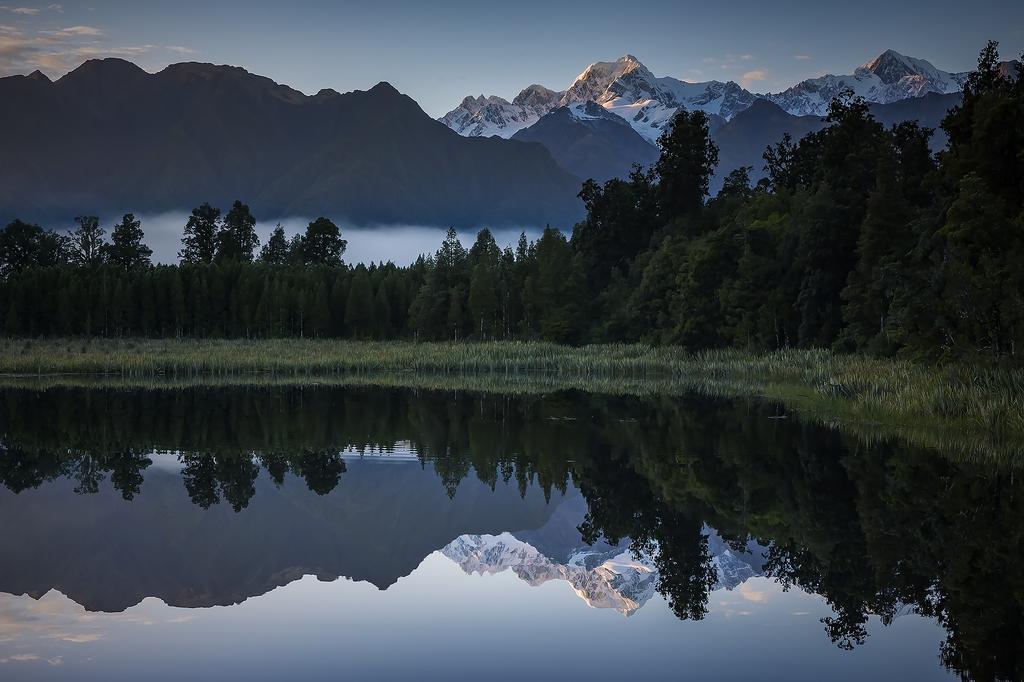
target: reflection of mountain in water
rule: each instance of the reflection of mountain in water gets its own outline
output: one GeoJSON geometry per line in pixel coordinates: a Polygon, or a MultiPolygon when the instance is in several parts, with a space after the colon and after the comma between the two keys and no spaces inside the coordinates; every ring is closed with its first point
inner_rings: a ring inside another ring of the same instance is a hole
{"type": "Polygon", "coordinates": [[[617,550],[612,556],[582,552],[574,556],[569,564],[557,563],[540,553],[537,549],[507,533],[499,535],[463,535],[444,548],[441,553],[457,563],[468,573],[491,574],[510,569],[533,587],[554,580],[567,581],[576,593],[589,605],[596,608],[612,608],[628,616],[647,602],[654,593],[657,576],[652,565],[643,559],[633,559],[628,549],[617,550]]]}
{"type": "Polygon", "coordinates": [[[244,514],[222,504],[205,510],[189,501],[178,472],[153,466],[148,473],[141,493],[128,503],[107,486],[90,495],[73,494],[71,481],[61,480],[16,495],[0,487],[0,546],[4,547],[0,570],[0,591],[38,597],[55,588],[91,611],[121,611],[152,595],[173,606],[200,607],[237,603],[312,573],[325,581],[340,577],[368,581],[383,590],[415,569],[427,555],[464,533],[498,533],[511,528],[542,526],[563,498],[556,490],[547,504],[539,487],[531,486],[521,498],[517,485],[498,483],[494,489],[471,476],[459,483],[457,495],[450,499],[432,466],[350,460],[340,485],[330,494],[319,496],[293,477],[277,488],[264,472],[255,480],[256,493],[244,514]]]}
{"type": "MultiPolygon", "coordinates": [[[[591,546],[585,546],[577,529],[584,517],[587,505],[581,495],[575,494],[561,503],[546,524],[537,529],[496,535],[461,535],[440,551],[469,574],[494,574],[509,570],[533,587],[554,580],[566,581],[581,599],[593,608],[611,608],[629,617],[655,594],[659,576],[654,559],[643,552],[638,555],[630,550],[628,539],[613,545],[600,541],[591,546]]],[[[752,577],[762,575],[763,548],[751,541],[745,551],[732,549],[712,530],[706,528],[709,551],[719,579],[712,589],[733,589],[752,577]]]]}

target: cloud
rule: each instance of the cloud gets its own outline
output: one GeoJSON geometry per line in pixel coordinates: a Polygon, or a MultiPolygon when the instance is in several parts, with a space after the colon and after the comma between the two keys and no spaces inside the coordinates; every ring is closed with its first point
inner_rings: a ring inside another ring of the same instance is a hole
{"type": "Polygon", "coordinates": [[[767,591],[757,589],[748,583],[742,583],[738,588],[738,593],[746,600],[755,603],[765,603],[768,601],[769,595],[767,591]]]}
{"type": "Polygon", "coordinates": [[[16,654],[0,659],[0,663],[15,662],[24,662],[40,660],[41,657],[37,654],[16,654]]]}
{"type": "Polygon", "coordinates": [[[190,54],[194,52],[191,48],[176,45],[166,46],[151,44],[122,46],[110,45],[106,40],[106,31],[94,26],[75,25],[57,29],[40,30],[32,34],[24,33],[14,26],[0,24],[0,76],[27,73],[38,68],[52,77],[57,77],[77,67],[86,60],[97,58],[114,57],[137,60],[151,53],[164,51],[169,54],[190,54]]]}
{"type": "MultiPolygon", "coordinates": [[[[12,7],[4,5],[0,5],[0,11],[4,11],[24,16],[34,16],[40,14],[42,10],[38,8],[24,7],[12,7]]],[[[46,10],[58,13],[63,13],[63,6],[60,4],[50,4],[45,8],[46,10]]]]}
{"type": "Polygon", "coordinates": [[[767,77],[767,72],[762,69],[757,69],[746,72],[740,77],[744,87],[749,88],[755,81],[764,81],[767,77]]]}
{"type": "Polygon", "coordinates": [[[99,29],[94,27],[78,25],[65,28],[58,31],[50,32],[43,32],[66,37],[75,36],[100,36],[104,33],[99,29]]]}
{"type": "Polygon", "coordinates": [[[793,59],[800,60],[810,60],[811,56],[810,55],[802,54],[795,54],[794,56],[793,54],[793,59]]]}

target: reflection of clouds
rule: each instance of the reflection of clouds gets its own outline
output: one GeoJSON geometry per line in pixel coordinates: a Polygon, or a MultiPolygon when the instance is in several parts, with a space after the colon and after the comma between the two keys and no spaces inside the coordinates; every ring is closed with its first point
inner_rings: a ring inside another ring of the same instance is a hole
{"type": "MultiPolygon", "coordinates": [[[[0,594],[0,644],[22,644],[32,641],[40,642],[45,641],[65,643],[73,645],[85,645],[99,641],[107,637],[109,626],[122,624],[148,625],[182,623],[192,620],[193,615],[170,612],[163,618],[147,613],[155,606],[167,608],[159,599],[149,598],[133,608],[121,613],[91,613],[56,590],[52,590],[38,600],[26,595],[0,594]]],[[[39,655],[19,653],[0,658],[0,662],[34,660],[23,657],[39,655]]],[[[46,660],[53,665],[60,665],[50,659],[46,660]]]]}
{"type": "Polygon", "coordinates": [[[747,601],[757,603],[767,603],[769,597],[768,592],[757,589],[748,582],[742,584],[737,588],[737,592],[747,601]]]}
{"type": "Polygon", "coordinates": [[[63,662],[63,656],[58,656],[44,659],[43,657],[37,654],[32,653],[30,654],[16,654],[2,658],[0,658],[0,664],[42,661],[52,666],[60,666],[63,662]]]}
{"type": "Polygon", "coordinates": [[[106,634],[102,633],[83,633],[79,634],[71,633],[55,633],[46,636],[52,639],[56,639],[67,642],[76,643],[85,643],[97,641],[103,638],[106,634]]]}

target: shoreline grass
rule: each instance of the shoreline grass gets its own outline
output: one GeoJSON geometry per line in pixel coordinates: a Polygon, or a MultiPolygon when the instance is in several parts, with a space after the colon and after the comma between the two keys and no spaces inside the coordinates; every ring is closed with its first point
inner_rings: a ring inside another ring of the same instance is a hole
{"type": "Polygon", "coordinates": [[[841,427],[867,440],[894,435],[931,447],[950,448],[971,456],[995,454],[1017,460],[1024,454],[1024,371],[953,365],[941,367],[910,361],[835,354],[825,350],[789,350],[757,354],[730,349],[691,354],[679,348],[638,345],[598,345],[575,347],[523,342],[458,343],[360,342],[309,339],[255,340],[48,339],[44,340],[1,339],[0,344],[0,386],[102,386],[244,385],[328,383],[474,390],[502,393],[534,393],[570,389],[600,393],[643,395],[703,394],[720,397],[765,399],[781,403],[804,418],[841,427]]]}

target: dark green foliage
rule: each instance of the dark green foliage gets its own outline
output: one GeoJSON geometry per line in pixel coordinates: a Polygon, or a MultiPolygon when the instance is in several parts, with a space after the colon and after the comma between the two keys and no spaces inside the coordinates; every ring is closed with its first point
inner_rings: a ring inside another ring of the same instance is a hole
{"type": "Polygon", "coordinates": [[[701,110],[689,111],[683,109],[676,114],[658,141],[661,153],[655,167],[659,181],[657,195],[664,216],[682,216],[699,210],[708,193],[709,179],[718,163],[718,149],[711,140],[707,115],[701,110]]]}
{"type": "Polygon", "coordinates": [[[342,256],[347,246],[347,241],[341,238],[339,229],[335,223],[323,216],[309,223],[301,242],[301,249],[304,262],[308,264],[335,266],[340,265],[342,256]]]}
{"type": "Polygon", "coordinates": [[[240,201],[236,200],[226,215],[216,236],[217,246],[216,260],[223,262],[251,262],[253,258],[253,252],[259,245],[259,240],[255,230],[256,221],[250,212],[249,207],[240,201]]]}
{"type": "Polygon", "coordinates": [[[20,220],[15,220],[0,231],[0,277],[5,277],[32,267],[49,267],[66,262],[69,256],[66,238],[44,229],[37,225],[26,223],[20,220]]]}
{"type": "Polygon", "coordinates": [[[79,216],[74,219],[78,226],[70,235],[70,242],[72,258],[78,265],[93,267],[103,262],[106,251],[106,244],[103,238],[106,231],[99,224],[99,219],[95,216],[79,216]]]}
{"type": "Polygon", "coordinates": [[[150,258],[153,251],[142,242],[144,235],[140,221],[136,220],[134,215],[129,213],[124,215],[121,222],[115,226],[111,234],[111,243],[107,246],[106,255],[109,262],[123,269],[128,273],[151,266],[150,258]]]}
{"type": "Polygon", "coordinates": [[[278,223],[272,233],[267,242],[260,251],[259,262],[267,265],[278,266],[288,263],[292,251],[288,240],[285,235],[283,227],[278,223]]]}
{"type": "Polygon", "coordinates": [[[217,253],[217,235],[220,228],[220,210],[212,207],[209,203],[205,203],[193,210],[186,224],[182,241],[182,250],[178,253],[182,263],[195,264],[203,263],[207,264],[212,263],[217,253]]]}

